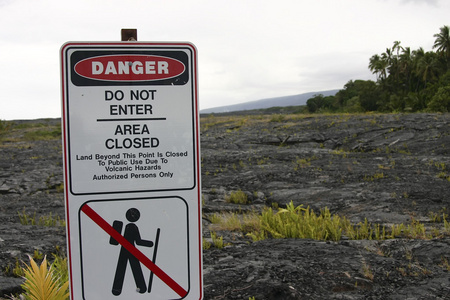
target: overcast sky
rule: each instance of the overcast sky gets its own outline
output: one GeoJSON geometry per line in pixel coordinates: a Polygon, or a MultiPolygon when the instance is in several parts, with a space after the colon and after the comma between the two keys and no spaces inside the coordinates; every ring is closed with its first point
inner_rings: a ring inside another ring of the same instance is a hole
{"type": "Polygon", "coordinates": [[[414,50],[422,46],[427,51],[432,50],[434,34],[439,33],[439,28],[450,23],[450,1],[446,0],[232,0],[223,1],[203,0],[82,0],[75,1],[54,0],[0,0],[0,120],[46,118],[61,117],[60,72],[59,50],[62,44],[68,41],[119,41],[121,28],[137,28],[139,41],[189,41],[197,46],[199,58],[199,100],[201,109],[233,104],[273,97],[342,88],[351,79],[376,79],[368,69],[369,58],[374,54],[382,53],[397,40],[414,50]]]}

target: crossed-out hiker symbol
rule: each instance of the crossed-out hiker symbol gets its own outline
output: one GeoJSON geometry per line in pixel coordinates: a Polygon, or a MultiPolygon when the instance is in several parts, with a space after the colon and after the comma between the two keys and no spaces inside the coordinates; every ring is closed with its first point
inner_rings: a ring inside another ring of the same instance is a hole
{"type": "MultiPolygon", "coordinates": [[[[142,272],[141,264],[138,259],[122,246],[120,252],[114,278],[112,290],[112,294],[117,296],[121,294],[128,262],[129,262],[136,286],[139,293],[151,292],[151,288],[153,279],[153,271],[150,275],[148,286],[147,285],[142,272]]],[[[159,227],[157,230],[155,241],[145,240],[141,238],[138,227],[134,222],[138,221],[140,217],[140,213],[138,209],[134,208],[129,208],[126,213],[126,219],[130,222],[125,227],[123,237],[134,246],[137,245],[147,247],[154,247],[152,260],[155,264],[160,231],[159,227]]],[[[117,220],[113,222],[113,227],[117,232],[121,233],[123,225],[122,221],[117,220]]],[[[109,243],[112,245],[120,245],[117,241],[111,237],[109,243]]]]}

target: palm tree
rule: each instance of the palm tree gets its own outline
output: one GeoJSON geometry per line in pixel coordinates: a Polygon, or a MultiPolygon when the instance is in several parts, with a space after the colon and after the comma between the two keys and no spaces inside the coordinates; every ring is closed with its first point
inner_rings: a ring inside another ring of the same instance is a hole
{"type": "Polygon", "coordinates": [[[438,49],[435,51],[441,55],[443,55],[447,63],[447,67],[450,60],[450,27],[448,26],[444,26],[440,28],[440,33],[432,35],[436,38],[436,39],[433,46],[433,49],[438,49]]]}
{"type": "Polygon", "coordinates": [[[399,56],[399,51],[403,49],[403,47],[399,45],[402,43],[399,41],[394,41],[393,47],[392,48],[392,52],[396,51],[397,52],[397,56],[399,56]]]}
{"type": "Polygon", "coordinates": [[[422,77],[423,79],[422,69],[421,71],[422,66],[420,66],[421,62],[425,55],[425,51],[422,46],[419,49],[412,51],[412,70],[414,77],[415,82],[416,82],[414,91],[417,92],[420,88],[423,83],[422,77]]]}
{"type": "Polygon", "coordinates": [[[416,50],[414,50],[412,51],[413,61],[413,66],[416,70],[418,61],[425,56],[425,51],[422,46],[416,50]]]}
{"type": "Polygon", "coordinates": [[[406,73],[411,66],[412,62],[412,53],[410,47],[404,47],[402,53],[400,56],[400,61],[401,71],[406,73]]]}
{"type": "Polygon", "coordinates": [[[386,79],[386,70],[388,66],[387,60],[381,57],[377,54],[375,54],[370,58],[369,63],[369,70],[374,74],[377,76],[377,80],[382,80],[386,79]]]}
{"type": "Polygon", "coordinates": [[[439,63],[434,52],[426,52],[422,58],[418,61],[417,70],[418,75],[420,76],[424,83],[425,88],[427,83],[427,82],[434,79],[438,76],[439,70],[439,63]]]}
{"type": "Polygon", "coordinates": [[[410,47],[402,47],[402,53],[400,56],[400,66],[399,64],[401,74],[403,75],[405,80],[404,85],[405,83],[405,89],[410,89],[411,87],[411,76],[413,60],[412,59],[412,55],[410,47]]]}
{"type": "Polygon", "coordinates": [[[393,75],[395,85],[398,85],[399,83],[400,76],[402,71],[401,68],[401,62],[400,60],[401,58],[399,53],[405,49],[400,45],[402,43],[399,41],[394,41],[394,43],[391,49],[391,58],[390,67],[389,72],[390,70],[390,75],[393,75]],[[396,54],[393,53],[396,52],[396,54]]]}
{"type": "Polygon", "coordinates": [[[386,48],[386,52],[385,52],[381,54],[381,58],[386,61],[388,65],[391,65],[393,61],[394,57],[394,56],[391,49],[390,48],[386,48]]]}
{"type": "Polygon", "coordinates": [[[378,73],[382,72],[381,71],[380,68],[380,56],[377,54],[376,54],[372,56],[369,61],[369,69],[372,73],[376,75],[378,81],[379,77],[378,73]]]}

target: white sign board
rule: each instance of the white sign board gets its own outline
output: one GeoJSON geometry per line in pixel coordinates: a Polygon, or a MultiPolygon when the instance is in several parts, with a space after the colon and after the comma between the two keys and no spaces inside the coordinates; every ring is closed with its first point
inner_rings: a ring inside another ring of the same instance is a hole
{"type": "Polygon", "coordinates": [[[61,47],[64,165],[68,252],[70,272],[71,299],[202,299],[202,255],[199,127],[197,93],[197,61],[196,48],[190,43],[96,42],[68,42],[61,47]]]}

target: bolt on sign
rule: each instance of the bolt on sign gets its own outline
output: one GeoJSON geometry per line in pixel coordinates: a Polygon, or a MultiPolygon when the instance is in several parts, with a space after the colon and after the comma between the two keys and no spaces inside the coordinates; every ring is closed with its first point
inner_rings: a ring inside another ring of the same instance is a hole
{"type": "Polygon", "coordinates": [[[197,75],[197,56],[195,46],[189,43],[105,42],[68,42],[61,47],[62,111],[63,151],[68,251],[70,274],[71,299],[202,299],[202,252],[200,165],[197,75]]]}

